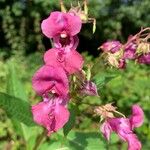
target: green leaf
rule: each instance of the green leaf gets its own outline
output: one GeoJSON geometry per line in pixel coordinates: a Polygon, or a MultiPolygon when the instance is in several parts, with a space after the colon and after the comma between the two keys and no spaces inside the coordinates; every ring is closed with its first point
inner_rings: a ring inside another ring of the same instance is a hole
{"type": "MultiPolygon", "coordinates": [[[[14,66],[16,66],[14,61],[9,61],[7,64],[8,71],[7,78],[7,92],[8,94],[17,98],[19,98],[27,102],[28,102],[28,99],[26,94],[25,91],[24,87],[18,76],[16,69],[16,67],[14,66]]],[[[26,125],[15,119],[11,119],[13,126],[15,130],[19,135],[23,136],[27,142],[30,137],[33,130],[33,128],[30,128],[26,125]]]]}
{"type": "Polygon", "coordinates": [[[77,106],[73,104],[70,104],[70,108],[69,109],[70,113],[70,117],[68,122],[67,123],[64,127],[63,130],[64,136],[67,136],[69,132],[70,132],[73,127],[75,123],[76,116],[77,112],[77,106]]]}
{"type": "Polygon", "coordinates": [[[72,133],[68,135],[69,145],[70,149],[73,150],[84,150],[82,149],[89,150],[106,150],[106,147],[105,142],[103,138],[104,137],[101,137],[100,133],[92,132],[70,132],[72,133]]]}
{"type": "Polygon", "coordinates": [[[98,74],[94,76],[93,79],[98,87],[99,88],[100,88],[109,82],[113,79],[119,76],[116,74],[109,75],[111,74],[107,75],[109,74],[98,74]]]}
{"type": "Polygon", "coordinates": [[[36,124],[33,121],[32,117],[31,108],[28,102],[25,101],[15,97],[13,97],[7,94],[3,93],[0,92],[0,107],[5,110],[7,114],[9,117],[17,120],[24,123],[25,124],[29,126],[32,126],[36,124]]]}
{"type": "Polygon", "coordinates": [[[8,94],[21,99],[27,101],[28,101],[27,96],[25,92],[24,88],[16,72],[16,70],[15,65],[13,61],[9,62],[7,66],[8,66],[8,70],[7,81],[7,92],[8,94]]]}
{"type": "Polygon", "coordinates": [[[103,137],[102,137],[100,133],[92,132],[83,132],[71,131],[65,139],[63,135],[63,134],[59,132],[55,135],[53,135],[49,141],[46,141],[50,144],[48,145],[47,143],[43,143],[40,147],[39,150],[49,149],[62,150],[106,150],[106,142],[103,137]],[[64,140],[60,140],[61,137],[64,140]]]}

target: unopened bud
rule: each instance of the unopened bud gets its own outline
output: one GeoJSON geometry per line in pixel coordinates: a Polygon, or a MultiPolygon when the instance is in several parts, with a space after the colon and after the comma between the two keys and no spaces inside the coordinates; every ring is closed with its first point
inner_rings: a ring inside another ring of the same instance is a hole
{"type": "Polygon", "coordinates": [[[83,94],[89,95],[93,96],[91,95],[95,96],[98,96],[97,89],[97,87],[95,83],[90,81],[85,81],[82,86],[81,90],[79,91],[83,94]]]}

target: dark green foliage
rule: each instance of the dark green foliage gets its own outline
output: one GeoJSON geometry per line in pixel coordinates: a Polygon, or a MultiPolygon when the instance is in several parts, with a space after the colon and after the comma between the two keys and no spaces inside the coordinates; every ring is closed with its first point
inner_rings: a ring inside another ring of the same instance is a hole
{"type": "Polygon", "coordinates": [[[32,117],[31,110],[31,108],[28,102],[26,102],[18,98],[16,98],[4,93],[0,93],[0,107],[5,110],[9,117],[19,120],[19,121],[24,123],[25,124],[29,126],[33,126],[34,124],[32,117]]]}

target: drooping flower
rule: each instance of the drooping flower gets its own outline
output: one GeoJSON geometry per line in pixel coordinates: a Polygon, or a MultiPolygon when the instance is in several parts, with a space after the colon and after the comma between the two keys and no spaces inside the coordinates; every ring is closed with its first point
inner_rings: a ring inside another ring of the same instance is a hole
{"type": "Polygon", "coordinates": [[[70,36],[74,36],[80,32],[81,27],[82,23],[80,18],[79,17],[74,15],[70,13],[65,13],[57,11],[53,12],[52,12],[48,18],[44,20],[43,21],[41,25],[42,30],[43,34],[47,36],[49,38],[53,38],[59,36],[57,37],[65,38],[69,36],[70,38],[70,36]]]}
{"type": "Polygon", "coordinates": [[[48,50],[44,55],[44,62],[48,65],[57,63],[58,64],[62,67],[63,67],[66,72],[70,74],[74,73],[81,70],[83,65],[83,61],[84,63],[82,56],[75,50],[71,50],[70,52],[66,52],[61,49],[51,48],[53,49],[48,50]]]}
{"type": "Polygon", "coordinates": [[[48,136],[49,135],[54,132],[58,131],[60,129],[68,122],[69,116],[69,112],[65,106],[60,103],[64,100],[62,100],[58,97],[55,98],[49,99],[49,101],[44,101],[37,104],[33,106],[32,107],[33,118],[36,123],[46,128],[48,132],[48,136]]]}
{"type": "Polygon", "coordinates": [[[150,53],[146,54],[144,54],[139,56],[138,59],[138,63],[146,64],[150,64],[150,53]]]}
{"type": "Polygon", "coordinates": [[[108,41],[104,43],[98,48],[101,48],[104,52],[108,52],[113,53],[117,52],[121,49],[122,45],[120,42],[121,41],[108,41]]]}
{"type": "Polygon", "coordinates": [[[101,128],[102,133],[103,133],[107,140],[109,140],[111,132],[116,132],[120,138],[122,140],[128,143],[128,150],[141,150],[141,144],[137,137],[133,132],[131,128],[131,123],[130,125],[129,119],[121,118],[110,118],[112,119],[108,119],[107,122],[104,123],[101,128]]]}
{"type": "Polygon", "coordinates": [[[116,132],[120,138],[124,141],[128,143],[128,150],[141,150],[141,144],[137,137],[133,132],[134,127],[138,127],[142,125],[143,121],[143,112],[141,108],[137,105],[133,105],[132,108],[132,114],[130,118],[107,118],[105,122],[103,123],[101,127],[101,131],[106,139],[109,140],[111,132],[116,132]]]}
{"type": "Polygon", "coordinates": [[[45,65],[38,70],[35,74],[32,79],[32,84],[34,89],[39,95],[43,96],[45,94],[52,93],[56,93],[58,95],[63,96],[61,95],[66,96],[68,94],[69,88],[68,79],[66,74],[62,67],[57,66],[57,64],[53,65],[55,66],[49,65],[45,65]]]}
{"type": "Polygon", "coordinates": [[[123,54],[124,56],[123,45],[119,42],[121,41],[117,41],[113,40],[115,41],[108,41],[102,44],[99,48],[99,49],[103,49],[102,50],[105,54],[107,62],[112,66],[113,66],[120,69],[124,69],[126,65],[125,58],[124,60],[123,54]]]}
{"type": "Polygon", "coordinates": [[[85,81],[82,86],[81,90],[80,91],[81,93],[87,95],[92,95],[90,96],[94,95],[92,96],[98,96],[97,87],[95,83],[91,81],[85,81]]]}
{"type": "Polygon", "coordinates": [[[136,52],[137,44],[133,43],[135,42],[130,42],[124,49],[124,54],[123,58],[126,59],[135,59],[136,57],[136,52]]]}

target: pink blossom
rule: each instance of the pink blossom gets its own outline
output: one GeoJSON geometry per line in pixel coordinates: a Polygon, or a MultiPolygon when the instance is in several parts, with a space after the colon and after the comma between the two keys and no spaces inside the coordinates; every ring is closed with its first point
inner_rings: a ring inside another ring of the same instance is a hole
{"type": "Polygon", "coordinates": [[[68,122],[69,116],[69,112],[65,106],[61,104],[61,101],[63,101],[59,98],[55,98],[53,99],[49,99],[49,101],[41,102],[33,106],[32,107],[33,118],[36,123],[46,128],[48,132],[48,136],[49,135],[54,132],[58,131],[60,129],[68,122]]]}
{"type": "Polygon", "coordinates": [[[144,54],[139,56],[138,58],[138,62],[144,64],[150,64],[150,53],[146,54],[144,54]]]}
{"type": "Polygon", "coordinates": [[[48,18],[44,20],[43,21],[41,25],[42,30],[43,34],[47,36],[49,38],[53,38],[57,36],[59,36],[63,38],[65,38],[69,36],[73,36],[79,33],[81,28],[82,23],[80,18],[77,16],[72,15],[74,14],[69,13],[65,13],[57,11],[53,12],[52,12],[48,18]]]}
{"type": "Polygon", "coordinates": [[[101,131],[106,139],[109,140],[111,131],[112,132],[116,132],[122,140],[127,142],[128,144],[128,150],[140,150],[141,148],[141,144],[136,135],[132,131],[134,127],[138,127],[142,125],[143,121],[143,112],[141,108],[137,105],[133,105],[132,108],[132,114],[130,118],[110,118],[105,121],[102,125],[101,127],[101,131]]]}
{"type": "Polygon", "coordinates": [[[39,95],[43,95],[49,93],[49,92],[56,93],[58,95],[62,95],[66,96],[68,94],[69,88],[68,79],[66,74],[62,67],[49,65],[45,65],[39,69],[35,74],[32,79],[32,84],[34,89],[39,95]]]}
{"type": "Polygon", "coordinates": [[[120,42],[121,41],[108,41],[104,43],[99,47],[105,52],[108,52],[113,53],[117,52],[121,49],[122,45],[120,42]]]}
{"type": "Polygon", "coordinates": [[[93,96],[92,95],[98,96],[97,89],[97,87],[95,83],[91,81],[85,81],[83,84],[80,92],[83,94],[89,95],[93,96]]]}
{"type": "Polygon", "coordinates": [[[71,74],[81,70],[83,65],[83,61],[84,63],[82,56],[75,50],[71,50],[70,52],[66,52],[61,49],[59,49],[53,48],[49,50],[45,53],[44,58],[44,62],[48,65],[55,63],[59,64],[60,66],[64,68],[67,73],[71,74]]]}
{"type": "Polygon", "coordinates": [[[136,57],[136,51],[137,45],[135,43],[131,42],[125,47],[124,54],[123,58],[126,59],[135,59],[136,57]]]}

